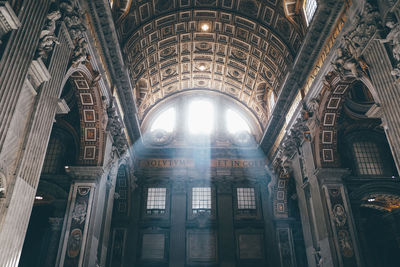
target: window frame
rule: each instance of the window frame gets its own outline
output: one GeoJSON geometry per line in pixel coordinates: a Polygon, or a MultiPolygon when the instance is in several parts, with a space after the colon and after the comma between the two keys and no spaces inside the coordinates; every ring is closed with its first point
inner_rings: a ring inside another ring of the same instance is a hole
{"type": "Polygon", "coordinates": [[[247,219],[255,219],[259,220],[262,219],[262,214],[261,210],[262,210],[261,204],[262,206],[261,197],[257,184],[241,183],[243,184],[238,184],[234,185],[232,189],[233,189],[232,193],[233,197],[233,202],[234,216],[236,220],[247,219]],[[253,188],[254,190],[255,204],[255,209],[239,209],[238,203],[239,204],[237,189],[240,188],[253,188]],[[245,210],[249,210],[247,211],[253,210],[253,212],[242,212],[245,210]]]}
{"type": "Polygon", "coordinates": [[[365,179],[372,179],[376,178],[380,179],[385,178],[390,178],[393,176],[398,176],[397,170],[391,152],[388,142],[384,133],[368,130],[364,129],[348,133],[344,137],[344,141],[345,149],[340,152],[342,157],[350,163],[346,166],[352,169],[353,175],[352,173],[353,178],[358,177],[365,179]],[[383,164],[383,174],[379,175],[366,175],[360,173],[357,165],[355,152],[353,148],[353,143],[362,141],[375,143],[378,149],[379,156],[383,164]]]}
{"type": "Polygon", "coordinates": [[[142,217],[145,219],[163,219],[167,220],[169,219],[170,209],[170,190],[169,185],[163,182],[159,182],[161,183],[157,183],[147,184],[143,186],[142,197],[142,217]],[[147,204],[148,197],[148,193],[150,188],[165,188],[165,206],[164,213],[148,213],[147,204]]]}
{"type": "Polygon", "coordinates": [[[156,120],[158,116],[171,107],[175,108],[175,127],[173,131],[167,134],[174,136],[174,138],[189,144],[195,143],[199,140],[206,139],[209,141],[215,139],[217,135],[224,133],[228,136],[234,136],[226,128],[225,110],[231,109],[239,115],[247,124],[250,130],[250,134],[257,140],[262,137],[262,127],[259,120],[257,118],[248,108],[241,103],[236,101],[230,97],[213,92],[205,92],[198,90],[192,90],[187,92],[182,92],[163,101],[150,109],[143,117],[141,125],[142,131],[145,135],[151,133],[151,129],[154,121],[156,120]],[[208,134],[190,134],[188,127],[188,110],[190,103],[195,100],[203,100],[210,101],[214,108],[214,114],[215,116],[212,131],[208,134]]]}
{"type": "Polygon", "coordinates": [[[189,220],[193,220],[199,217],[206,217],[212,220],[216,220],[216,193],[215,186],[208,181],[209,182],[203,182],[193,183],[188,189],[187,193],[187,197],[188,201],[187,202],[187,210],[188,218],[189,220]],[[209,187],[211,190],[211,207],[210,212],[205,212],[197,213],[193,212],[193,188],[197,188],[201,187],[209,187]]]}
{"type": "Polygon", "coordinates": [[[351,142],[351,147],[354,157],[354,164],[358,175],[363,176],[380,176],[384,175],[385,171],[383,160],[377,143],[370,140],[359,140],[351,142]],[[377,167],[371,168],[367,166],[371,164],[377,165],[375,166],[377,167]],[[372,150],[376,150],[377,155],[374,154],[372,150]],[[363,150],[361,151],[356,151],[357,148],[363,150]],[[373,172],[377,172],[379,169],[380,173],[370,173],[373,172]],[[356,146],[357,143],[357,147],[356,146]]]}
{"type": "MultiPolygon", "coordinates": [[[[308,17],[307,6],[307,1],[310,1],[308,0],[304,0],[303,3],[303,7],[302,9],[305,22],[306,27],[308,28],[310,25],[315,16],[315,14],[318,8],[318,1],[316,0],[315,1],[316,6],[310,19],[310,21],[308,17]]],[[[311,0],[313,1],[315,0],[311,0]]]]}

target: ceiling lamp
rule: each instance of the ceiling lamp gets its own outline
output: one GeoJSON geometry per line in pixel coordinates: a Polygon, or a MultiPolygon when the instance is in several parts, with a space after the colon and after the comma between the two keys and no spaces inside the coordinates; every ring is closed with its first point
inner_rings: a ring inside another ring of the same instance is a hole
{"type": "Polygon", "coordinates": [[[203,23],[202,25],[201,23],[201,29],[204,33],[205,32],[209,31],[210,27],[211,26],[207,23],[203,23]]]}
{"type": "Polygon", "coordinates": [[[206,67],[205,64],[200,64],[199,69],[201,71],[205,71],[206,67]]]}

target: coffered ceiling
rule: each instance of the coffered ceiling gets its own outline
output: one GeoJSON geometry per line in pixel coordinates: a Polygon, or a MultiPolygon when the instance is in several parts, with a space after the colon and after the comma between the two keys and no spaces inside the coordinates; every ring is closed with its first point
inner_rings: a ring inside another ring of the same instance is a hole
{"type": "Polygon", "coordinates": [[[276,0],[260,1],[250,0],[176,0],[160,0],[146,1],[131,2],[130,8],[116,23],[125,61],[128,66],[132,82],[135,86],[135,95],[138,106],[139,119],[143,120],[148,111],[163,99],[180,91],[198,89],[208,89],[220,92],[230,96],[244,104],[254,113],[263,127],[267,124],[269,115],[267,100],[272,91],[277,94],[300,46],[302,39],[301,31],[286,18],[283,11],[283,4],[276,0]]]}

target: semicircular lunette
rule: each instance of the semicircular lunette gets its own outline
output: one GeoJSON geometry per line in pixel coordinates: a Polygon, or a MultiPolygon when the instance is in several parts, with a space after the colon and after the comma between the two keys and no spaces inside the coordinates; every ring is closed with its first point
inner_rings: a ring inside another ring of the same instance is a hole
{"type": "Polygon", "coordinates": [[[195,2],[203,3],[202,7],[211,7],[206,10],[187,9],[173,12],[177,7],[172,5],[167,16],[150,7],[153,3],[145,3],[132,13],[132,7],[129,15],[120,24],[118,28],[126,60],[132,80],[136,85],[135,97],[138,104],[138,116],[141,121],[149,110],[162,100],[171,95],[181,91],[195,89],[209,89],[219,91],[232,97],[247,106],[255,115],[263,127],[268,123],[269,111],[265,104],[265,91],[259,90],[261,83],[269,92],[274,91],[275,95],[279,94],[280,87],[298,49],[302,36],[285,17],[283,10],[258,1],[246,0],[239,3],[243,10],[219,10],[210,3],[202,1],[195,2]],[[247,10],[247,17],[251,13],[255,19],[250,19],[240,14],[247,10]],[[136,23],[128,18],[134,14],[136,23]],[[125,22],[130,23],[130,27],[126,27],[125,22]]]}

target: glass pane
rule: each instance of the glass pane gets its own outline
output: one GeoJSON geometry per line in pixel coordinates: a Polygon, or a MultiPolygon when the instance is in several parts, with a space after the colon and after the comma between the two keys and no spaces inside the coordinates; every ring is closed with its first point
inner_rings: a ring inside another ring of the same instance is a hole
{"type": "Polygon", "coordinates": [[[207,209],[211,209],[211,188],[209,187],[195,187],[193,188],[192,189],[192,209],[203,209],[201,210],[207,209]]]}
{"type": "Polygon", "coordinates": [[[188,122],[189,132],[192,134],[208,134],[212,132],[214,121],[214,110],[213,106],[211,102],[206,100],[196,100],[191,102],[189,107],[188,118],[188,122]]]}
{"type": "Polygon", "coordinates": [[[147,210],[165,210],[166,190],[166,188],[148,188],[147,203],[147,210]]]}
{"type": "Polygon", "coordinates": [[[306,0],[305,10],[306,16],[307,26],[311,21],[317,8],[317,1],[315,0],[306,0]]]}
{"type": "Polygon", "coordinates": [[[160,129],[165,131],[167,132],[171,132],[174,130],[175,126],[175,109],[171,107],[172,108],[170,108],[163,112],[156,118],[151,127],[151,131],[158,130],[160,129]]]}
{"type": "Polygon", "coordinates": [[[238,209],[256,209],[255,195],[254,188],[237,188],[237,195],[238,209]]]}
{"type": "Polygon", "coordinates": [[[234,133],[244,131],[250,132],[250,129],[247,123],[238,113],[231,109],[228,109],[226,115],[227,130],[231,133],[234,133]]]}
{"type": "Polygon", "coordinates": [[[383,163],[380,157],[378,148],[376,144],[371,142],[360,141],[353,143],[353,148],[356,159],[357,169],[358,167],[359,174],[364,175],[383,175],[383,163]]]}
{"type": "Polygon", "coordinates": [[[275,98],[273,93],[271,91],[269,98],[269,109],[271,113],[273,109],[275,104],[275,98]]]}

